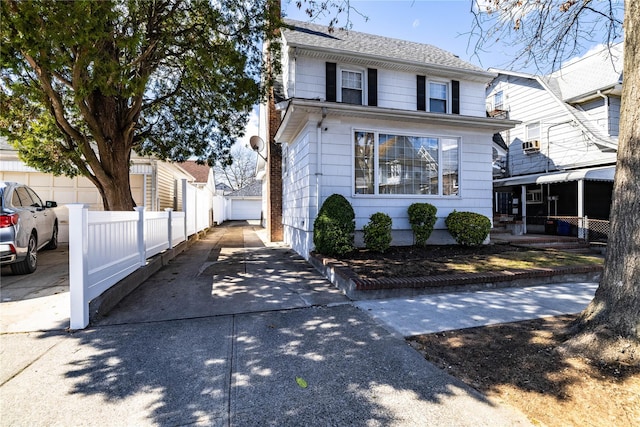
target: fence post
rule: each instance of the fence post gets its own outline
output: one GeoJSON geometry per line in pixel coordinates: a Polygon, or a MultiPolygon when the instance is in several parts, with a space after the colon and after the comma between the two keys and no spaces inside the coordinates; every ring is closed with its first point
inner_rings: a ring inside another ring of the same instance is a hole
{"type": "Polygon", "coordinates": [[[173,249],[172,239],[173,241],[172,230],[172,222],[173,218],[172,215],[173,209],[171,208],[165,208],[165,210],[168,214],[168,233],[169,249],[173,249]]]}
{"type": "Polygon", "coordinates": [[[582,230],[583,234],[583,238],[588,242],[589,242],[589,223],[588,216],[584,216],[583,222],[583,226],[582,230]]]}
{"type": "Polygon", "coordinates": [[[137,229],[137,242],[139,258],[139,264],[142,268],[146,263],[146,252],[145,231],[146,223],[145,225],[144,211],[145,209],[143,205],[142,207],[135,207],[134,209],[138,212],[137,229]]]}
{"type": "Polygon", "coordinates": [[[187,204],[188,204],[187,189],[187,181],[186,179],[182,179],[182,211],[185,213],[184,218],[184,230],[185,240],[188,240],[188,218],[189,210],[187,204]]]}
{"type": "Polygon", "coordinates": [[[89,310],[88,291],[86,287],[88,280],[88,209],[86,204],[66,204],[69,212],[69,229],[74,231],[69,233],[69,275],[70,297],[70,329],[83,329],[89,324],[89,310]]]}

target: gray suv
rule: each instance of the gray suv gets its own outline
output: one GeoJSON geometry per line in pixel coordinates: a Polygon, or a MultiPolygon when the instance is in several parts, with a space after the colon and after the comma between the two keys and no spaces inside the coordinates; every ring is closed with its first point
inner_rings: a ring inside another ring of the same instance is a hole
{"type": "Polygon", "coordinates": [[[14,274],[28,274],[34,272],[37,267],[37,251],[43,248],[56,249],[58,241],[58,219],[52,208],[57,207],[57,203],[50,201],[44,203],[32,189],[19,183],[0,181],[0,265],[9,264],[14,274]]]}

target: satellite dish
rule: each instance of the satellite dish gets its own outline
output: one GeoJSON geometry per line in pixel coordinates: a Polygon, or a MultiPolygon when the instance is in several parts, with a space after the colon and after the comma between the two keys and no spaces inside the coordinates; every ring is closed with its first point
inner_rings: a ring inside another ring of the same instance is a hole
{"type": "Polygon", "coordinates": [[[263,150],[264,146],[264,141],[258,136],[252,136],[249,142],[251,147],[254,151],[259,152],[263,150]]]}

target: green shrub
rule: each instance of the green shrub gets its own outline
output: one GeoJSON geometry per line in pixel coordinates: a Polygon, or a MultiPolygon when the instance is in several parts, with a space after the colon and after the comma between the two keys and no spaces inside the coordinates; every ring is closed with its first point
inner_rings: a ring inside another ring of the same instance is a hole
{"type": "Polygon", "coordinates": [[[341,195],[334,194],[325,200],[314,223],[314,232],[313,239],[316,251],[329,256],[344,255],[354,250],[355,214],[353,208],[347,199],[341,195]]]}
{"type": "Polygon", "coordinates": [[[436,220],[437,208],[429,203],[414,203],[409,206],[408,211],[409,220],[414,236],[414,243],[420,246],[424,246],[432,233],[436,220]]]}
{"type": "Polygon", "coordinates": [[[445,222],[449,232],[459,245],[472,246],[479,245],[483,243],[489,234],[491,226],[489,218],[473,212],[458,212],[454,210],[446,219],[445,222]]]}
{"type": "Polygon", "coordinates": [[[372,215],[368,224],[363,227],[365,246],[370,250],[383,253],[388,249],[391,243],[392,239],[391,231],[392,227],[392,218],[386,214],[379,212],[372,215]]]}

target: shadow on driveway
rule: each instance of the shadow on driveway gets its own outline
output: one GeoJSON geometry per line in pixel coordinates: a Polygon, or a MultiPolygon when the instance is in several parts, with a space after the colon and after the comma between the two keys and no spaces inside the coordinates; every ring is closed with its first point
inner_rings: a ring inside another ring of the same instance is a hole
{"type": "Polygon", "coordinates": [[[0,293],[1,298],[0,313],[0,333],[36,331],[64,329],[69,327],[69,285],[68,260],[69,252],[67,243],[60,243],[56,250],[45,250],[38,252],[38,266],[35,272],[27,275],[13,275],[8,265],[1,268],[0,293]]]}

